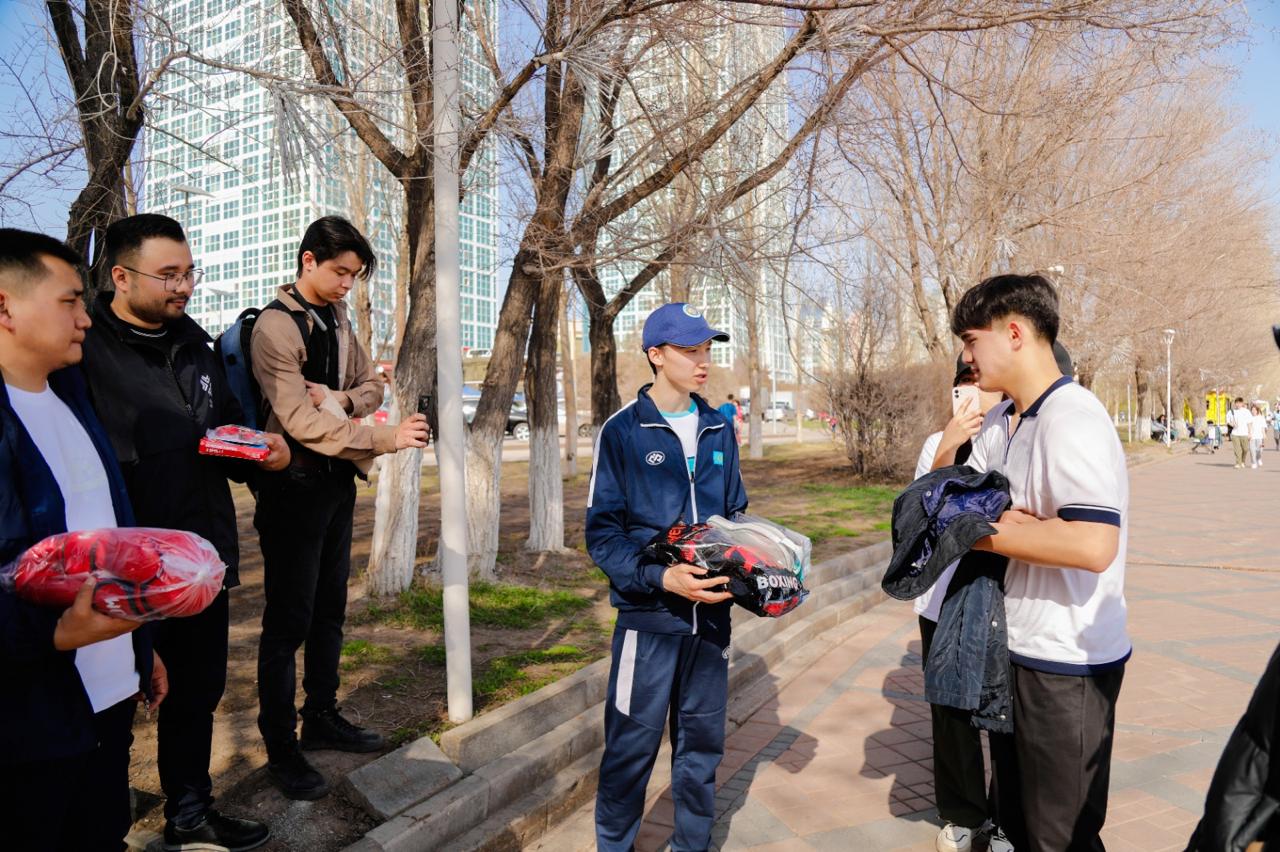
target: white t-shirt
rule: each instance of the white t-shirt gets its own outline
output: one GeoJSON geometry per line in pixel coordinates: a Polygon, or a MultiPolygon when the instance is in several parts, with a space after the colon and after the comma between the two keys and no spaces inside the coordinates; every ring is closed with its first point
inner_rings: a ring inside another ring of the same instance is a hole
{"type": "Polygon", "coordinates": [[[1262,440],[1265,438],[1266,426],[1266,420],[1262,415],[1255,416],[1250,413],[1249,432],[1251,440],[1262,440]]]}
{"type": "MultiPolygon", "coordinates": [[[[64,501],[67,531],[116,527],[116,521],[107,474],[101,460],[86,431],[69,407],[48,387],[38,394],[7,386],[10,402],[55,478],[64,501]]],[[[127,634],[76,649],[75,662],[95,714],[139,692],[139,682],[131,636],[127,634]]]]}
{"type": "Polygon", "coordinates": [[[988,414],[968,464],[980,470],[999,470],[1009,479],[1013,506],[1040,517],[1106,523],[1120,527],[1119,549],[1111,565],[1101,574],[1081,569],[1065,569],[1009,560],[1005,596],[1009,648],[1012,660],[1026,667],[1055,673],[1084,675],[1127,659],[1131,653],[1124,588],[1129,500],[1127,468],[1123,451],[1107,411],[1092,393],[1064,376],[1024,412],[1013,435],[1005,441],[1008,406],[999,406],[988,414]]]}
{"type": "Polygon", "coordinates": [[[1232,437],[1238,436],[1243,437],[1249,436],[1251,422],[1254,418],[1249,410],[1244,408],[1238,409],[1233,409],[1228,412],[1227,419],[1228,425],[1232,426],[1232,437]]]}
{"type": "Polygon", "coordinates": [[[698,426],[697,407],[695,402],[691,401],[688,411],[678,413],[660,412],[664,418],[676,433],[681,442],[689,472],[693,473],[695,466],[697,448],[698,426]]]}

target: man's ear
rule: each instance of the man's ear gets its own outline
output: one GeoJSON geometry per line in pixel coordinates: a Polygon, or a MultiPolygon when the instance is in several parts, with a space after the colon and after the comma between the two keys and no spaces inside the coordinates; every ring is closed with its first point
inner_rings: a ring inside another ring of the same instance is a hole
{"type": "Polygon", "coordinates": [[[110,273],[111,280],[117,293],[127,294],[130,289],[130,282],[128,278],[127,271],[121,265],[116,265],[111,268],[110,273]]]}
{"type": "Polygon", "coordinates": [[[0,290],[0,327],[10,332],[14,331],[15,327],[11,311],[12,296],[8,291],[0,290]]]}
{"type": "Polygon", "coordinates": [[[1027,341],[1027,331],[1021,319],[1015,315],[1006,319],[1006,333],[1009,339],[1011,349],[1017,351],[1021,349],[1027,341]]]}
{"type": "Polygon", "coordinates": [[[661,347],[655,347],[650,347],[647,351],[647,356],[653,365],[659,367],[663,366],[663,353],[661,347]]]}

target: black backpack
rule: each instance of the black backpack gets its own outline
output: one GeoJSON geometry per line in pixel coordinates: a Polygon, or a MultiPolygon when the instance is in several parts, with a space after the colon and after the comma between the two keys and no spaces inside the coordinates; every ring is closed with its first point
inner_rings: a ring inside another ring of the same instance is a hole
{"type": "Polygon", "coordinates": [[[241,312],[234,323],[219,335],[214,342],[215,355],[223,365],[231,392],[240,404],[245,418],[243,425],[259,431],[265,427],[266,409],[260,387],[253,373],[251,359],[251,338],[254,326],[261,313],[266,310],[280,310],[290,315],[297,325],[305,348],[309,337],[309,329],[305,317],[291,310],[277,299],[262,308],[248,308],[241,312]]]}

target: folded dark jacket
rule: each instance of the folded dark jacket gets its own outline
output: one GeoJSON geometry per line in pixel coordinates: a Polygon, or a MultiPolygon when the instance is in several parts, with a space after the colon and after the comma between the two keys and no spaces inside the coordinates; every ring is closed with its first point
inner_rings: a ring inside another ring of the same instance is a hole
{"type": "Polygon", "coordinates": [[[894,502],[892,526],[893,555],[881,585],[890,596],[903,600],[913,599],[931,588],[949,564],[960,561],[943,603],[925,671],[926,696],[931,703],[971,710],[974,726],[997,732],[1012,732],[1012,704],[1002,584],[1007,560],[999,555],[971,552],[976,540],[996,532],[991,525],[1010,505],[1007,480],[998,472],[977,473],[966,466],[951,466],[932,472],[910,484],[894,502]]]}

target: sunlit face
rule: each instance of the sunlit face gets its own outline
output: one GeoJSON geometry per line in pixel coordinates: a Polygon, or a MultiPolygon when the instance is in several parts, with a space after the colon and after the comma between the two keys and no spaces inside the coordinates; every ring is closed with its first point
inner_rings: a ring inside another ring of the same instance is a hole
{"type": "Polygon", "coordinates": [[[974,368],[978,378],[977,385],[981,391],[999,394],[1009,390],[1006,383],[1012,360],[1013,350],[1007,330],[998,321],[989,328],[965,330],[961,335],[963,345],[962,360],[974,368]]]}
{"type": "Polygon", "coordinates": [[[356,279],[364,266],[354,251],[345,251],[333,258],[320,262],[309,251],[302,254],[302,274],[299,280],[304,282],[314,295],[325,304],[331,304],[343,300],[353,287],[356,279]]]}
{"type": "Polygon", "coordinates": [[[651,362],[659,368],[665,380],[678,390],[685,393],[699,392],[705,387],[708,377],[712,341],[709,340],[696,346],[678,346],[670,344],[649,348],[648,353],[651,362]]]}
{"type": "Polygon", "coordinates": [[[82,356],[82,344],[91,322],[82,299],[83,291],[81,278],[75,268],[60,259],[45,256],[40,258],[49,273],[39,283],[22,288],[7,288],[0,279],[0,321],[27,362],[49,372],[80,362],[82,356]]]}
{"type": "Polygon", "coordinates": [[[112,269],[112,276],[119,297],[123,299],[130,314],[146,323],[162,324],[182,317],[195,286],[193,258],[188,243],[162,237],[152,237],[143,241],[139,248],[112,269]]]}

